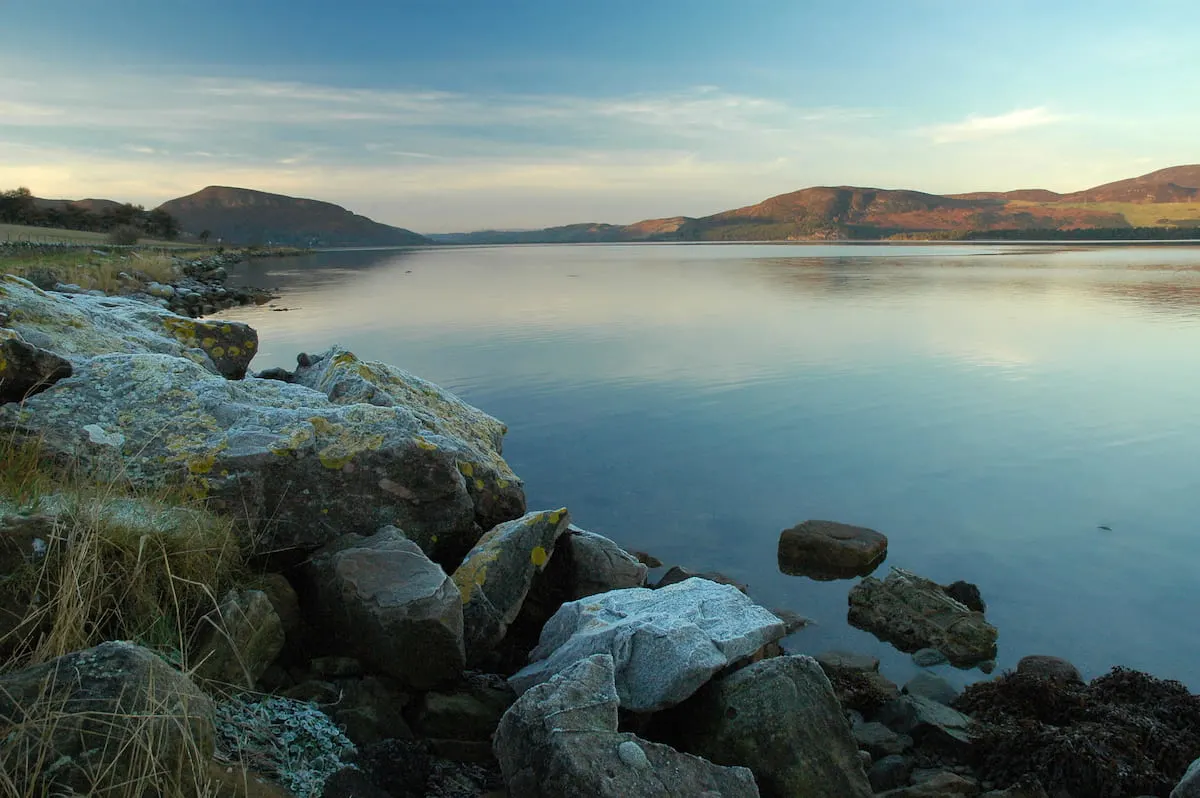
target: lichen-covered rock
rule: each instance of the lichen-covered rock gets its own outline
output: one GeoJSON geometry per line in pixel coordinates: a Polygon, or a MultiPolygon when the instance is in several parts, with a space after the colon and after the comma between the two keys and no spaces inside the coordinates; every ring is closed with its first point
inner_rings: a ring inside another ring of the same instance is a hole
{"type": "Polygon", "coordinates": [[[462,601],[454,582],[412,542],[395,529],[386,529],[373,536],[346,535],[315,554],[307,566],[319,624],[375,671],[386,673],[415,688],[426,689],[458,679],[465,665],[462,601]]]}
{"type": "Polygon", "coordinates": [[[173,782],[182,787],[205,768],[214,751],[213,704],[189,679],[150,651],[130,643],[109,642],[0,677],[0,754],[0,769],[22,795],[60,794],[65,789],[81,794],[134,794],[173,782]],[[154,771],[159,783],[138,781],[154,771]]]}
{"type": "Polygon", "coordinates": [[[0,402],[19,402],[31,395],[49,387],[60,379],[70,376],[72,368],[69,362],[53,353],[28,343],[14,330],[0,328],[0,402]]]}
{"type": "Polygon", "coordinates": [[[46,453],[66,456],[88,471],[110,470],[137,485],[181,483],[214,505],[262,527],[256,541],[264,550],[314,549],[347,532],[370,533],[384,525],[394,524],[438,561],[457,562],[479,537],[476,511],[463,469],[468,444],[430,429],[425,418],[402,406],[336,405],[314,389],[272,380],[226,380],[187,360],[162,354],[100,355],[77,363],[75,374],[18,406],[0,405],[0,428],[21,427],[40,437],[46,453]]]}
{"type": "Polygon", "coordinates": [[[809,520],[780,533],[777,555],[779,569],[785,574],[807,576],[814,579],[827,580],[864,576],[871,573],[885,559],[887,552],[887,538],[875,530],[831,521],[809,520]]]}
{"type": "Polygon", "coordinates": [[[537,648],[530,655],[531,663],[509,679],[519,695],[593,654],[608,653],[615,663],[617,689],[623,709],[642,712],[656,711],[685,700],[722,668],[753,653],[784,635],[784,623],[734,588],[697,578],[656,590],[637,588],[615,591],[563,604],[543,629],[537,648]]]}
{"type": "Polygon", "coordinates": [[[569,526],[569,515],[566,508],[553,511],[529,513],[518,519],[501,524],[484,535],[467,555],[452,577],[462,596],[464,631],[469,661],[476,661],[503,639],[510,625],[517,616],[528,593],[535,574],[543,570],[553,553],[557,541],[569,526]]]}
{"type": "Polygon", "coordinates": [[[410,410],[425,429],[438,436],[456,441],[458,465],[475,508],[477,522],[483,530],[521,516],[526,506],[522,483],[502,457],[503,437],[508,429],[503,423],[434,384],[393,366],[378,362],[361,360],[345,349],[336,346],[319,355],[300,355],[292,381],[324,393],[335,404],[363,403],[383,407],[402,406],[410,410]]]}
{"type": "Polygon", "coordinates": [[[1177,786],[1173,790],[1170,795],[1170,798],[1200,798],[1200,758],[1196,758],[1191,764],[1177,786]]]}
{"type": "Polygon", "coordinates": [[[257,332],[244,323],[221,320],[198,320],[175,314],[155,305],[129,298],[45,292],[23,279],[9,275],[0,280],[0,306],[8,315],[6,326],[20,333],[28,343],[54,352],[76,363],[82,358],[111,353],[163,353],[186,358],[230,379],[240,379],[257,351],[258,341],[257,332]]]}
{"type": "Polygon", "coordinates": [[[946,594],[940,585],[903,569],[893,568],[885,580],[866,577],[849,592],[849,622],[856,627],[866,630],[908,652],[929,647],[941,651],[955,666],[971,666],[996,657],[998,631],[987,622],[982,613],[972,611],[946,594]]]}
{"type": "Polygon", "coordinates": [[[559,547],[567,552],[570,563],[570,583],[567,591],[571,599],[577,599],[614,590],[645,586],[648,568],[634,556],[621,549],[616,543],[604,536],[581,529],[572,525],[568,528],[569,534],[560,540],[559,547]]]}
{"type": "Polygon", "coordinates": [[[592,796],[610,798],[720,795],[729,798],[759,795],[752,774],[743,767],[722,767],[656,743],[645,741],[631,734],[618,732],[618,699],[613,658],[607,654],[597,654],[581,660],[526,692],[504,715],[495,735],[494,750],[507,783],[509,795],[525,798],[558,798],[562,796],[592,796]]]}
{"type": "Polygon", "coordinates": [[[267,594],[259,590],[231,590],[223,599],[217,610],[205,619],[211,627],[198,649],[192,653],[196,676],[205,680],[248,689],[253,688],[265,669],[279,656],[285,641],[284,627],[267,594]]]}
{"type": "Polygon", "coordinates": [[[868,798],[873,794],[858,757],[856,743],[830,683],[815,660],[804,656],[785,656],[758,662],[711,683],[678,709],[672,723],[680,731],[682,748],[719,764],[740,764],[752,770],[762,795],[780,798],[803,796],[814,798],[868,798]]]}

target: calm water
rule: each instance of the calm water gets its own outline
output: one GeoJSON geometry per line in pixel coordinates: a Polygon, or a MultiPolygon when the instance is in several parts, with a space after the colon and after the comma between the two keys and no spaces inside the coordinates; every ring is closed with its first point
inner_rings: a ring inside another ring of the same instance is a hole
{"type": "MultiPolygon", "coordinates": [[[[568,505],[577,524],[695,570],[716,569],[748,584],[759,603],[798,611],[818,622],[788,639],[790,650],[811,653],[835,646],[877,653],[888,676],[902,682],[917,670],[906,656],[845,623],[848,581],[820,583],[779,573],[775,560],[778,532],[806,518],[833,519],[877,528],[890,538],[888,564],[904,567],[943,582],[965,579],[979,584],[1000,637],[1000,668],[1031,652],[1067,656],[1090,677],[1122,663],[1200,687],[1200,635],[1196,627],[1200,554],[1200,248],[1068,249],[967,246],[610,245],[325,253],[249,266],[242,279],[281,288],[287,312],[243,308],[226,314],[257,326],[263,341],[255,367],[294,366],[296,354],[340,342],[365,358],[391,362],[444,385],[510,424],[505,456],[525,481],[531,510],[568,505]]],[[[982,675],[944,667],[944,675],[961,683],[982,675]]]]}

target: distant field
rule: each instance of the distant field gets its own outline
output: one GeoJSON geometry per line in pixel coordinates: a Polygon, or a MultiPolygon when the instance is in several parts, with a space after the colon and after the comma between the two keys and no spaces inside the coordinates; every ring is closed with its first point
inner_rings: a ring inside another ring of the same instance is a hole
{"type": "MultiPolygon", "coordinates": [[[[0,223],[0,242],[8,240],[38,243],[107,244],[107,234],[91,232],[8,224],[0,223]]],[[[143,239],[141,245],[169,247],[196,246],[193,244],[181,244],[177,242],[143,239]]]]}
{"type": "Polygon", "coordinates": [[[1131,225],[1138,227],[1149,227],[1192,222],[1200,223],[1200,203],[1172,203],[1140,204],[1120,202],[1041,203],[1024,201],[1012,201],[1010,205],[1022,205],[1052,208],[1074,208],[1122,214],[1131,225]]]}

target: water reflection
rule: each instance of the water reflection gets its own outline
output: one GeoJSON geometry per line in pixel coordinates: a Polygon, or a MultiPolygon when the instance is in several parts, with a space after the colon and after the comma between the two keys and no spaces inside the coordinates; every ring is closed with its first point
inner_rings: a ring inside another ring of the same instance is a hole
{"type": "Polygon", "coordinates": [[[777,533],[804,518],[830,518],[880,529],[891,539],[889,562],[946,584],[963,579],[979,585],[1000,634],[1000,668],[1031,652],[1063,655],[1093,676],[1117,661],[1200,687],[1200,638],[1190,633],[1200,496],[1195,452],[1200,443],[1200,374],[1181,366],[1200,346],[1200,249],[1011,248],[730,246],[478,248],[329,254],[252,264],[244,279],[283,288],[288,314],[250,307],[229,313],[258,327],[263,343],[254,367],[293,366],[296,353],[342,343],[365,358],[387,360],[451,388],[509,423],[506,457],[527,482],[531,507],[568,505],[579,524],[694,571],[718,570],[743,583],[766,606],[790,607],[818,621],[788,641],[795,651],[840,647],[877,654],[890,678],[903,681],[914,667],[905,656],[845,623],[848,582],[822,582],[778,573],[777,533]]]}

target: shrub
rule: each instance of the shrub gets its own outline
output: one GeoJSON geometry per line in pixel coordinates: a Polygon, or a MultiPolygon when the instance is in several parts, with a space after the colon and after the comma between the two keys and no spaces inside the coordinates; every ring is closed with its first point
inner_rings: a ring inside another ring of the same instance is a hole
{"type": "Polygon", "coordinates": [[[113,229],[109,234],[107,239],[110,244],[127,246],[130,245],[136,245],[142,236],[143,231],[132,225],[122,225],[113,229]]]}

